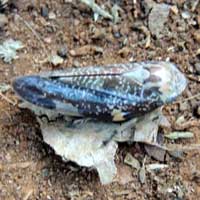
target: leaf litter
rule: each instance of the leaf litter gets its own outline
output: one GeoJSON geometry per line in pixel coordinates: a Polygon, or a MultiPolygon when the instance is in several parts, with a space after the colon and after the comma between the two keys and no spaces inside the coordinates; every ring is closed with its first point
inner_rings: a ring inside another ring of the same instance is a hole
{"type": "Polygon", "coordinates": [[[98,6],[100,5],[96,4],[94,0],[79,0],[86,5],[91,8],[94,13],[94,20],[97,21],[100,15],[101,16],[104,18],[109,19],[113,21],[113,23],[115,23],[119,22],[120,18],[119,15],[119,11],[121,8],[116,4],[113,5],[111,9],[111,13],[110,13],[103,8],[103,6],[98,6]]]}
{"type": "MultiPolygon", "coordinates": [[[[28,103],[23,103],[20,107],[31,109],[36,114],[41,130],[45,142],[51,146],[55,151],[59,155],[65,160],[69,160],[75,162],[81,166],[92,167],[97,169],[100,179],[102,184],[107,184],[112,182],[117,174],[117,169],[114,161],[116,152],[118,147],[118,142],[132,142],[155,143],[159,124],[163,121],[163,116],[160,108],[151,113],[148,114],[143,117],[134,119],[122,124],[100,122],[96,123],[96,121],[91,119],[86,120],[70,121],[70,118],[64,120],[59,119],[55,120],[58,114],[49,110],[41,109],[28,103]],[[45,113],[50,119],[54,119],[54,122],[49,123],[41,119],[39,116],[45,113]]],[[[129,156],[125,161],[130,163],[135,159],[129,156]]],[[[139,162],[134,166],[139,168],[139,162]]]]}

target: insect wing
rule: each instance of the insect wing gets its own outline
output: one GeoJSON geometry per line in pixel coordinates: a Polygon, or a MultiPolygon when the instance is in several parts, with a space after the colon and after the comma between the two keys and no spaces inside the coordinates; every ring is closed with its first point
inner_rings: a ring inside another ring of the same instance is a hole
{"type": "MultiPolygon", "coordinates": [[[[150,62],[146,63],[142,63],[133,63],[112,65],[104,67],[93,67],[71,68],[64,71],[57,71],[44,73],[39,76],[27,76],[16,79],[14,83],[13,82],[14,89],[22,98],[29,102],[39,106],[60,111],[66,111],[68,115],[83,116],[92,116],[106,120],[121,121],[126,120],[130,118],[139,116],[151,111],[165,103],[165,99],[162,99],[163,94],[161,88],[165,84],[162,84],[162,78],[157,72],[162,69],[162,63],[150,62]]],[[[172,76],[170,72],[168,76],[172,76]]]]}

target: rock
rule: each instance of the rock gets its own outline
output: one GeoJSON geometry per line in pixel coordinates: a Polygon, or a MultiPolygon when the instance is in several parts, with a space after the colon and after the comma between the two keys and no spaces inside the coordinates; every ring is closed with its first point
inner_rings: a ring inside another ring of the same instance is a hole
{"type": "Polygon", "coordinates": [[[46,18],[48,18],[49,14],[49,10],[47,6],[48,5],[45,5],[41,6],[41,16],[42,16],[46,18]]]}
{"type": "Polygon", "coordinates": [[[149,24],[149,28],[152,34],[156,36],[157,38],[161,38],[162,37],[161,33],[163,32],[164,26],[168,19],[168,17],[170,10],[170,6],[166,4],[162,3],[163,4],[153,4],[153,7],[149,15],[148,24],[149,24]]]}
{"type": "Polygon", "coordinates": [[[7,19],[6,15],[2,14],[0,14],[0,29],[3,29],[4,27],[8,22],[8,17],[7,19]]]}
{"type": "MultiPolygon", "coordinates": [[[[106,184],[110,183],[114,180],[116,176],[121,175],[117,174],[117,169],[114,162],[116,153],[118,146],[117,142],[134,141],[134,138],[139,138],[139,137],[134,135],[138,133],[141,135],[146,130],[148,133],[148,139],[140,136],[140,142],[142,142],[141,137],[145,143],[151,138],[150,134],[151,130],[146,122],[149,121],[155,120],[155,116],[159,117],[160,110],[153,114],[152,113],[143,118],[143,117],[139,119],[135,118],[123,124],[109,123],[102,122],[90,119],[80,119],[71,121],[70,117],[61,118],[56,117],[59,115],[54,110],[50,110],[38,107],[28,103],[24,103],[19,106],[22,108],[28,108],[32,110],[36,115],[36,116],[47,115],[49,120],[53,120],[50,124],[48,121],[38,117],[37,119],[40,125],[44,141],[52,147],[58,155],[60,155],[64,160],[76,162],[78,165],[83,166],[96,168],[100,178],[102,184],[106,184]],[[142,126],[148,126],[140,131],[137,129],[142,127],[136,125],[139,121],[142,126]],[[132,131],[136,129],[136,132],[132,131]],[[148,118],[149,120],[145,119],[148,118]]],[[[146,179],[144,161],[142,166],[139,170],[139,178],[142,183],[144,183],[146,179]]],[[[123,182],[129,182],[130,178],[126,177],[125,176],[123,182]]],[[[139,163],[135,165],[134,163],[135,168],[139,168],[139,163]]],[[[153,138],[157,138],[154,133],[153,138]]],[[[155,143],[153,140],[149,141],[155,143]]]]}
{"type": "Polygon", "coordinates": [[[166,150],[163,149],[156,146],[151,145],[147,145],[147,144],[143,147],[145,147],[145,151],[146,151],[148,155],[159,161],[163,162],[165,159],[166,154],[166,150]]]}
{"type": "Polygon", "coordinates": [[[68,50],[67,46],[66,45],[62,45],[58,51],[57,50],[57,54],[61,57],[65,59],[67,58],[68,50]]]}

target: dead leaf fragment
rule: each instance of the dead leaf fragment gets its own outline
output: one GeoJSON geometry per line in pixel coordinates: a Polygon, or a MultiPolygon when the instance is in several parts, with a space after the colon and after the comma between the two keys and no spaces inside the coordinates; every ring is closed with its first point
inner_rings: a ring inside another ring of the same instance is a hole
{"type": "Polygon", "coordinates": [[[195,135],[191,132],[185,132],[175,131],[170,133],[164,136],[167,138],[173,140],[184,138],[184,139],[189,138],[195,137],[193,136],[195,135]]]}
{"type": "Polygon", "coordinates": [[[118,10],[119,12],[120,8],[116,3],[112,8],[111,11],[113,19],[114,24],[115,23],[119,22],[119,15],[118,10]]]}
{"type": "Polygon", "coordinates": [[[169,149],[168,154],[174,158],[178,159],[182,159],[184,154],[183,150],[177,150],[179,149],[175,150],[170,150],[169,149]]]}
{"type": "Polygon", "coordinates": [[[145,148],[145,149],[148,155],[159,161],[162,161],[163,162],[165,158],[166,152],[167,151],[163,149],[158,147],[159,146],[147,145],[146,143],[145,148]]]}
{"type": "Polygon", "coordinates": [[[138,174],[140,182],[143,184],[146,182],[146,166],[145,168],[146,157],[145,157],[141,168],[140,169],[138,174]]]}
{"type": "Polygon", "coordinates": [[[146,172],[145,168],[141,168],[139,172],[139,179],[142,184],[144,184],[146,180],[146,172]]]}
{"type": "Polygon", "coordinates": [[[129,153],[127,153],[125,159],[124,158],[124,163],[125,163],[129,165],[137,170],[141,169],[140,168],[140,162],[136,159],[129,153]]]}
{"type": "Polygon", "coordinates": [[[169,166],[165,164],[156,163],[147,165],[146,166],[147,171],[157,171],[168,167],[169,166]]]}

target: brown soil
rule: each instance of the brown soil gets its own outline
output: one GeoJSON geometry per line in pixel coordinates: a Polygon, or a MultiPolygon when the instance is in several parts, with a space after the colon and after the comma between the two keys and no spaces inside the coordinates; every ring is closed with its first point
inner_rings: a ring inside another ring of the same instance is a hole
{"type": "MultiPolygon", "coordinates": [[[[6,64],[0,59],[0,83],[10,84],[13,77],[47,70],[62,69],[73,66],[101,65],[131,61],[167,59],[176,63],[189,79],[188,88],[180,98],[181,103],[166,106],[166,112],[173,129],[192,131],[195,135],[194,139],[179,140],[175,143],[187,146],[200,142],[200,126],[199,122],[200,114],[200,98],[195,98],[189,101],[183,102],[184,99],[199,93],[200,71],[195,68],[195,64],[200,63],[200,58],[197,54],[200,45],[199,41],[200,15],[200,5],[193,10],[189,3],[197,1],[175,0],[157,0],[157,2],[169,3],[177,7],[178,13],[171,11],[166,26],[166,30],[161,39],[151,38],[150,46],[145,49],[145,40],[148,29],[142,32],[141,26],[147,27],[148,19],[139,0],[133,7],[133,0],[117,1],[122,9],[119,23],[114,25],[110,20],[100,19],[96,22],[92,19],[92,11],[78,1],[47,1],[43,0],[37,1],[20,0],[15,2],[15,8],[8,8],[3,12],[8,18],[8,24],[0,33],[2,42],[7,38],[12,38],[22,41],[25,46],[18,54],[19,58],[10,64],[6,64]],[[68,49],[67,58],[61,66],[54,67],[46,61],[47,55],[54,55],[65,44],[68,49]],[[41,16],[41,8],[44,4],[48,6],[49,13],[53,12],[56,16],[52,19],[41,16]],[[185,124],[178,128],[174,125],[179,116],[184,116],[186,121],[192,120],[193,124],[185,124]],[[187,5],[192,15],[189,19],[183,19],[181,14],[187,5]],[[81,55],[73,56],[79,46],[84,48],[78,50],[81,55]],[[104,52],[99,52],[94,45],[102,48],[104,52]]],[[[102,186],[95,170],[78,167],[73,163],[64,163],[59,156],[55,155],[52,149],[42,141],[38,125],[29,110],[21,110],[15,105],[1,98],[0,107],[0,199],[4,200],[19,199],[54,199],[58,200],[65,199],[151,199],[198,199],[200,194],[200,154],[198,150],[189,151],[180,159],[168,158],[166,162],[170,167],[155,174],[147,174],[146,183],[142,185],[137,177],[137,172],[124,164],[123,159],[128,151],[142,161],[145,155],[142,146],[137,144],[133,145],[121,144],[117,153],[116,160],[121,176],[118,182],[106,186],[102,186]],[[164,185],[173,188],[173,192],[165,192],[164,185]]],[[[14,103],[18,100],[11,90],[3,94],[14,103]]],[[[95,1],[100,5],[105,4],[109,8],[109,1],[99,0],[95,1]]],[[[154,163],[158,162],[147,156],[147,163],[154,163]]]]}

